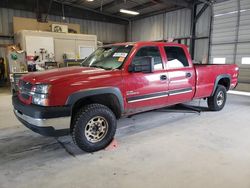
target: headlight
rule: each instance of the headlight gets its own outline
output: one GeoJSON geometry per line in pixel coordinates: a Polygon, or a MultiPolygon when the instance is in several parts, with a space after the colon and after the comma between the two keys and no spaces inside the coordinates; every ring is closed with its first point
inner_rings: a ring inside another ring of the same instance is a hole
{"type": "Polygon", "coordinates": [[[49,90],[50,86],[51,85],[40,84],[39,85],[35,85],[35,86],[32,90],[34,91],[32,92],[43,94],[47,94],[49,90]]]}
{"type": "Polygon", "coordinates": [[[48,95],[46,94],[40,94],[34,93],[32,99],[32,103],[35,104],[43,106],[48,106],[48,95]]]}
{"type": "Polygon", "coordinates": [[[38,105],[44,106],[48,106],[48,96],[50,85],[41,84],[39,85],[35,85],[32,89],[32,103],[38,105]]]}

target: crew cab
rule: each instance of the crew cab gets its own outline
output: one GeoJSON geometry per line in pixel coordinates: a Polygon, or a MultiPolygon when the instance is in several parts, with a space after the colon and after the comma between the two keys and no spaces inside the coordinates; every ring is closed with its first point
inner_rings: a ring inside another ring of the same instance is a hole
{"type": "Polygon", "coordinates": [[[36,132],[46,136],[61,136],[67,134],[71,134],[74,142],[83,150],[90,152],[96,151],[105,148],[112,140],[116,131],[117,119],[133,114],[202,98],[207,99],[209,109],[213,111],[219,111],[224,107],[227,96],[227,90],[236,88],[239,68],[235,65],[227,65],[193,64],[186,46],[181,44],[174,43],[154,42],[137,42],[135,43],[122,43],[109,45],[98,48],[95,52],[82,62],[81,66],[56,69],[40,72],[31,73],[22,77],[19,83],[19,90],[17,94],[13,96],[13,100],[14,112],[17,118],[27,127],[36,132]]]}

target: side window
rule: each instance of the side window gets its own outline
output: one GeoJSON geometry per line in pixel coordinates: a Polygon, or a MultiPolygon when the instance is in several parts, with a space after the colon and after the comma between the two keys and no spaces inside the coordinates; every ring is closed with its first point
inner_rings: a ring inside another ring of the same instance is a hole
{"type": "Polygon", "coordinates": [[[164,47],[165,53],[166,53],[168,62],[167,63],[167,68],[179,68],[188,67],[189,65],[189,64],[184,51],[182,48],[178,47],[172,47],[168,46],[170,47],[164,47]]]}
{"type": "Polygon", "coordinates": [[[162,70],[163,68],[163,66],[160,52],[158,47],[154,46],[150,46],[152,47],[143,47],[137,52],[133,61],[137,61],[135,60],[141,57],[149,56],[153,57],[154,63],[154,70],[162,70]]]}

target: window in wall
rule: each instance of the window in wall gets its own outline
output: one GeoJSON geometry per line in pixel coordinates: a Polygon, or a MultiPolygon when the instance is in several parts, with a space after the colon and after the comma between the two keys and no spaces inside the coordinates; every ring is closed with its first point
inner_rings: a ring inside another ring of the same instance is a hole
{"type": "Polygon", "coordinates": [[[183,49],[179,47],[174,47],[168,46],[170,47],[164,47],[165,53],[166,53],[168,62],[167,63],[167,68],[179,68],[188,67],[189,65],[186,55],[183,49]]]}
{"type": "Polygon", "coordinates": [[[79,49],[80,59],[84,59],[93,53],[94,49],[93,47],[83,46],[79,46],[79,49]]]}
{"type": "Polygon", "coordinates": [[[226,62],[226,58],[222,57],[224,58],[215,57],[214,59],[213,57],[213,64],[225,64],[226,62]]]}
{"type": "Polygon", "coordinates": [[[148,47],[143,47],[137,52],[134,59],[135,62],[137,58],[148,56],[153,57],[154,63],[154,70],[162,70],[163,68],[163,66],[160,52],[158,47],[154,46],[150,46],[148,47]]]}
{"type": "Polygon", "coordinates": [[[250,57],[242,57],[241,62],[241,64],[250,64],[250,57]]]}

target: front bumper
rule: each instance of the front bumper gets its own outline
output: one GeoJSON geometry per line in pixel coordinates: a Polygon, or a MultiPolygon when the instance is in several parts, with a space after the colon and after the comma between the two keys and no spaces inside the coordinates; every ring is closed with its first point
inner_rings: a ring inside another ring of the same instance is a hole
{"type": "Polygon", "coordinates": [[[17,96],[13,96],[12,99],[12,103],[14,107],[14,113],[19,121],[27,127],[33,131],[42,135],[47,136],[61,136],[69,134],[70,120],[71,122],[70,113],[70,107],[44,107],[31,104],[30,105],[26,105],[21,102],[18,98],[17,96]]]}

